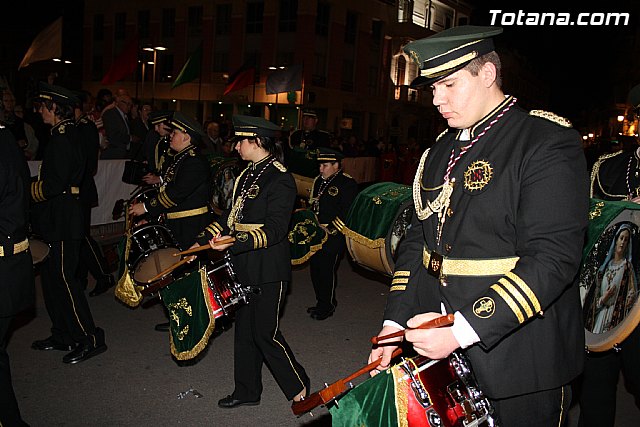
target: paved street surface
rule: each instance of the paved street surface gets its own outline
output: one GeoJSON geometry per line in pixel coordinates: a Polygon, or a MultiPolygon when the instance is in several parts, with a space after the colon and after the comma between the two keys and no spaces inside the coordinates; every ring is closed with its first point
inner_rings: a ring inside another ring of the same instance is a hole
{"type": "MultiPolygon", "coordinates": [[[[62,351],[39,352],[30,348],[31,341],[49,336],[50,322],[43,303],[39,280],[35,311],[20,317],[21,324],[11,338],[8,350],[11,358],[14,384],[24,420],[34,427],[75,426],[302,426],[318,427],[331,425],[330,415],[325,407],[315,410],[313,418],[308,415],[298,418],[292,414],[290,406],[265,366],[263,373],[264,389],[260,406],[225,410],[217,407],[217,401],[233,391],[233,328],[219,332],[196,361],[176,362],[170,354],[168,333],[154,332],[154,324],[165,321],[161,305],[153,304],[146,308],[130,309],[118,301],[111,292],[89,299],[96,323],[105,330],[108,349],[106,353],[76,365],[62,364],[62,351]],[[190,393],[180,400],[177,396],[192,388],[202,395],[199,399],[190,393]]],[[[353,265],[344,257],[339,271],[338,308],[334,316],[324,321],[313,320],[306,313],[306,307],[315,304],[308,267],[304,266],[294,271],[294,278],[281,321],[281,329],[300,362],[311,377],[311,389],[316,392],[324,382],[331,383],[354,372],[366,364],[370,337],[378,332],[388,289],[386,277],[353,265]]],[[[620,391],[617,427],[639,426],[640,412],[626,392],[620,391]]],[[[571,426],[575,426],[578,411],[575,406],[571,411],[571,426]]],[[[89,291],[94,286],[90,278],[89,291]]],[[[360,383],[364,377],[353,382],[360,383]]]]}

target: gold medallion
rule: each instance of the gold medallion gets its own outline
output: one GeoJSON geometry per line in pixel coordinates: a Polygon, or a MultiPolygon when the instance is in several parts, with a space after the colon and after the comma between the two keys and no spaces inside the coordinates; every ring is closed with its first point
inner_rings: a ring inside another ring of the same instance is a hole
{"type": "Polygon", "coordinates": [[[473,306],[473,312],[477,317],[485,319],[491,317],[495,312],[495,303],[493,299],[489,297],[482,297],[475,302],[473,306]]]}
{"type": "Polygon", "coordinates": [[[328,188],[328,194],[332,196],[336,196],[337,195],[339,191],[337,187],[336,186],[332,186],[328,188]]]}
{"type": "Polygon", "coordinates": [[[258,196],[260,188],[259,187],[257,184],[253,184],[247,191],[247,197],[251,199],[255,199],[258,196]]]}
{"type": "Polygon", "coordinates": [[[493,175],[493,170],[489,162],[482,160],[477,160],[470,164],[466,171],[464,173],[464,188],[469,191],[478,191],[483,189],[490,181],[493,175]]]}
{"type": "Polygon", "coordinates": [[[246,242],[248,239],[248,234],[245,232],[240,232],[236,234],[236,239],[241,242],[246,242]]]}

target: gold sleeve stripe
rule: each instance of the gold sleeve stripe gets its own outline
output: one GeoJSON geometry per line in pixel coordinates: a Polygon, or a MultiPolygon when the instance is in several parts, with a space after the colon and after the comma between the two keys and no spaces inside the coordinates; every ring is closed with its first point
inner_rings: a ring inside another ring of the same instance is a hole
{"type": "Polygon", "coordinates": [[[222,228],[219,223],[215,222],[206,227],[206,228],[213,236],[218,235],[216,234],[221,233],[222,229],[222,228]]]}
{"type": "Polygon", "coordinates": [[[249,236],[250,234],[252,241],[253,239],[253,248],[258,250],[259,246],[258,238],[254,230],[250,230],[248,233],[249,236]]]}
{"type": "Polygon", "coordinates": [[[257,230],[251,230],[250,232],[254,237],[254,245],[256,249],[266,247],[267,239],[266,240],[266,235],[263,230],[259,229],[255,229],[257,230]]]}
{"type": "Polygon", "coordinates": [[[336,229],[340,231],[344,228],[345,224],[344,223],[340,218],[336,217],[332,222],[336,229]]]}
{"type": "Polygon", "coordinates": [[[519,290],[505,278],[499,279],[499,283],[502,284],[505,289],[517,300],[520,305],[524,310],[526,312],[527,318],[531,318],[534,313],[530,305],[519,290]]]}
{"type": "Polygon", "coordinates": [[[397,291],[402,291],[406,290],[406,285],[395,285],[397,286],[393,286],[390,288],[390,292],[397,291]]]}
{"type": "Polygon", "coordinates": [[[262,246],[266,248],[268,244],[268,241],[266,233],[262,229],[258,229],[258,230],[262,236],[264,244],[264,245],[262,246]]]}
{"type": "Polygon", "coordinates": [[[40,202],[45,200],[42,187],[43,187],[43,182],[41,181],[37,181],[33,183],[32,184],[32,191],[31,189],[33,199],[37,202],[40,202]]]}
{"type": "Polygon", "coordinates": [[[522,312],[513,299],[500,285],[495,284],[490,287],[503,299],[511,309],[517,318],[519,323],[523,323],[525,319],[522,312]]]}
{"type": "Polygon", "coordinates": [[[43,186],[44,182],[42,181],[38,181],[37,189],[38,197],[40,201],[45,201],[46,199],[44,192],[43,186]]]}
{"type": "Polygon", "coordinates": [[[394,278],[392,281],[392,285],[398,283],[402,283],[407,284],[409,279],[407,278],[394,278]]]}
{"type": "Polygon", "coordinates": [[[541,311],[541,306],[535,294],[525,282],[518,276],[514,272],[509,272],[505,275],[514,282],[521,289],[531,302],[536,313],[541,311]]]}
{"type": "Polygon", "coordinates": [[[404,276],[409,277],[410,275],[410,271],[399,270],[394,272],[394,277],[399,276],[397,277],[402,277],[404,276]]]}
{"type": "Polygon", "coordinates": [[[177,205],[168,197],[168,196],[165,191],[161,191],[158,196],[158,198],[160,202],[164,207],[169,208],[177,205]]]}

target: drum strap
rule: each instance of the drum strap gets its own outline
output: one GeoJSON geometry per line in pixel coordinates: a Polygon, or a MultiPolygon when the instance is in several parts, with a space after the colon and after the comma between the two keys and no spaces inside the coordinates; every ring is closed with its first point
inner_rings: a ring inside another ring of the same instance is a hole
{"type": "Polygon", "coordinates": [[[208,208],[205,206],[206,207],[197,208],[189,210],[175,212],[171,212],[166,214],[167,219],[177,219],[194,216],[204,214],[208,212],[208,208]]]}
{"type": "Polygon", "coordinates": [[[29,245],[29,241],[25,238],[24,240],[18,243],[11,245],[11,244],[4,246],[0,245],[0,257],[8,256],[22,252],[28,249],[29,245]],[[7,248],[5,251],[5,247],[7,248]]]}
{"type": "MultiPolygon", "coordinates": [[[[467,276],[471,277],[488,276],[501,276],[512,270],[519,259],[518,257],[475,259],[450,258],[442,256],[441,274],[445,276],[467,276]]],[[[432,253],[424,246],[423,255],[423,265],[427,268],[429,268],[432,253]]]]}
{"type": "Polygon", "coordinates": [[[250,224],[236,223],[235,226],[235,230],[238,231],[242,231],[246,232],[256,230],[264,226],[264,224],[250,224]]]}

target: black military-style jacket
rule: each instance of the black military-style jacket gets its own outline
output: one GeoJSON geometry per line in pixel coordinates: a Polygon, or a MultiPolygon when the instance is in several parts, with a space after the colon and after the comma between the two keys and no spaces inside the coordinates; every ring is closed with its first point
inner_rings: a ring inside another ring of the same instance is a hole
{"type": "Polygon", "coordinates": [[[188,248],[196,241],[196,237],[211,220],[212,216],[209,208],[210,200],[210,182],[211,170],[205,158],[197,153],[194,145],[190,145],[183,150],[176,154],[173,162],[167,167],[162,176],[162,181],[157,195],[144,203],[146,209],[152,218],[164,215],[167,226],[171,231],[179,246],[183,250],[188,248]]]}
{"type": "MultiPolygon", "coordinates": [[[[385,318],[405,325],[410,316],[427,311],[440,311],[441,301],[449,313],[459,311],[482,340],[466,350],[480,385],[491,398],[500,398],[558,387],[574,379],[583,368],[584,336],[578,287],[574,279],[578,272],[586,227],[589,200],[586,165],[578,133],[563,119],[546,112],[525,112],[516,105],[508,108],[514,98],[508,97],[504,102],[471,129],[471,140],[484,133],[460,159],[451,172],[455,182],[441,236],[438,242],[438,213],[421,221],[415,217],[405,239],[401,242],[385,318]]],[[[440,192],[452,149],[467,146],[471,141],[460,141],[461,131],[448,130],[422,158],[417,173],[419,181],[413,186],[417,212],[427,200],[434,201],[440,192]]]]}
{"type": "Polygon", "coordinates": [[[28,230],[28,214],[30,199],[29,191],[30,175],[26,160],[14,137],[6,127],[0,125],[0,247],[2,247],[2,256],[0,256],[0,317],[6,317],[11,316],[26,308],[33,303],[35,293],[32,260],[29,251],[23,250],[15,254],[14,249],[27,238],[28,230]]]}
{"type": "Polygon", "coordinates": [[[593,166],[591,173],[591,196],[605,200],[628,200],[640,196],[640,159],[637,152],[626,152],[621,150],[613,153],[600,156],[593,166]]]}
{"type": "Polygon", "coordinates": [[[311,131],[307,131],[300,129],[293,132],[290,137],[290,144],[292,148],[297,147],[309,149],[316,149],[320,147],[330,147],[330,137],[329,133],[321,130],[315,129],[311,131]]]}
{"type": "Polygon", "coordinates": [[[72,120],[64,120],[52,127],[50,140],[46,147],[39,174],[35,181],[31,183],[31,196],[34,203],[32,207],[32,224],[35,232],[43,237],[46,242],[59,241],[69,239],[80,239],[84,236],[82,206],[79,198],[80,190],[85,168],[85,160],[83,150],[79,142],[77,130],[72,120]]]}
{"type": "Polygon", "coordinates": [[[81,148],[86,161],[85,170],[80,188],[80,198],[85,205],[92,206],[97,206],[98,202],[98,195],[94,177],[97,172],[100,146],[99,143],[99,132],[94,122],[85,115],[82,115],[75,123],[81,148]]]}
{"type": "Polygon", "coordinates": [[[218,234],[224,235],[233,234],[236,240],[229,250],[234,268],[241,283],[246,286],[257,286],[265,283],[291,280],[291,257],[287,235],[296,195],[296,187],[294,177],[272,155],[258,162],[249,164],[236,180],[233,193],[233,207],[225,211],[218,220],[206,227],[204,238],[199,239],[199,243],[207,244],[208,240],[218,234]],[[244,205],[240,213],[236,215],[236,209],[244,195],[244,205]]]}
{"type": "Polygon", "coordinates": [[[346,174],[341,170],[339,170],[325,181],[320,174],[313,182],[309,203],[313,210],[317,210],[318,219],[321,224],[329,224],[328,228],[331,234],[335,234],[335,230],[341,230],[350,207],[354,200],[358,192],[357,182],[350,175],[346,174]]]}

